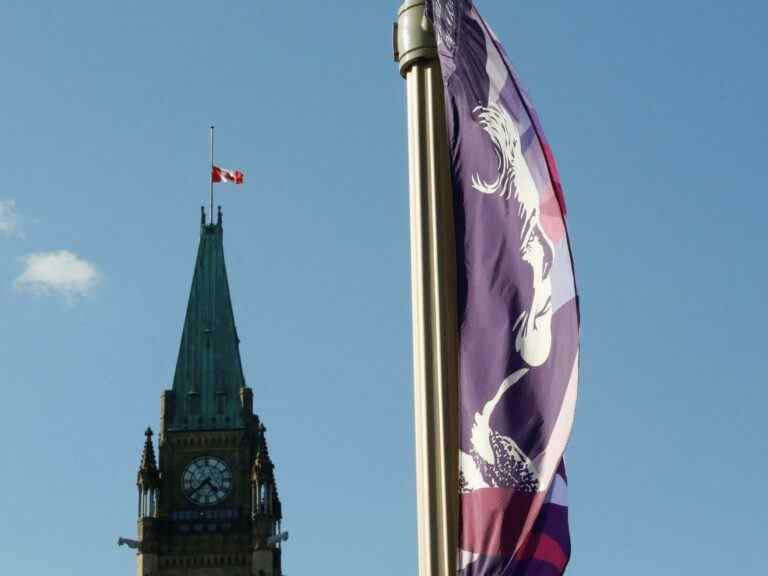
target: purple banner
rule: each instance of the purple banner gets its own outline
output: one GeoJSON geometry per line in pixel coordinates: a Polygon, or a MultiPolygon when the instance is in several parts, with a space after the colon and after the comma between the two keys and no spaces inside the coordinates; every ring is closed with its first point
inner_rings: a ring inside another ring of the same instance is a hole
{"type": "Polygon", "coordinates": [[[427,11],[435,27],[444,82],[454,192],[459,292],[461,429],[460,434],[461,517],[459,551],[460,574],[476,576],[562,574],[570,556],[563,454],[573,421],[578,375],[579,315],[570,248],[565,223],[565,205],[555,162],[538,120],[509,63],[501,45],[469,0],[427,0],[427,11]]]}

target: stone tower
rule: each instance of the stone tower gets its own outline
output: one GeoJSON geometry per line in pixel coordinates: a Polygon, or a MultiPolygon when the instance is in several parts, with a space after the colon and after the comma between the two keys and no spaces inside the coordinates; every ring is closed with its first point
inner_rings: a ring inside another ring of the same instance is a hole
{"type": "Polygon", "coordinates": [[[204,209],[201,218],[200,241],[172,389],[164,392],[161,399],[161,417],[158,444],[159,458],[156,462],[151,429],[147,430],[138,478],[138,576],[281,576],[281,506],[265,436],[265,428],[253,411],[253,393],[245,384],[224,259],[222,219],[220,208],[217,223],[207,224],[204,209]]]}

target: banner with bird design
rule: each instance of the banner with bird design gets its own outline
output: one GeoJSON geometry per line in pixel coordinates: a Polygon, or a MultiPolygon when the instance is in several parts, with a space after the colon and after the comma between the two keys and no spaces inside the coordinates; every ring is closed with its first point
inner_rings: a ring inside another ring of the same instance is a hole
{"type": "Polygon", "coordinates": [[[427,14],[434,26],[443,77],[453,181],[459,291],[460,361],[460,514],[459,575],[468,576],[562,575],[570,557],[565,470],[562,458],[574,417],[579,361],[579,309],[566,224],[564,198],[554,158],[537,117],[500,44],[470,0],[427,0],[427,14]]]}

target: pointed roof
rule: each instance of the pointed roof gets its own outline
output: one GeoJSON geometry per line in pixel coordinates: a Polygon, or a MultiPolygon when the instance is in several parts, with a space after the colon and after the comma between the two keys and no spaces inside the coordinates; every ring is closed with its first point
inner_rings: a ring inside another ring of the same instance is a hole
{"type": "Polygon", "coordinates": [[[217,224],[206,224],[205,211],[202,211],[199,248],[189,298],[173,385],[176,406],[170,429],[179,430],[240,428],[244,425],[239,399],[240,391],[245,385],[239,350],[239,339],[236,330],[223,251],[223,234],[221,210],[219,208],[217,224]]]}
{"type": "Polygon", "coordinates": [[[142,458],[137,480],[137,485],[156,486],[159,481],[159,473],[157,468],[152,440],[153,431],[148,427],[145,433],[145,442],[142,454],[142,458]]]}

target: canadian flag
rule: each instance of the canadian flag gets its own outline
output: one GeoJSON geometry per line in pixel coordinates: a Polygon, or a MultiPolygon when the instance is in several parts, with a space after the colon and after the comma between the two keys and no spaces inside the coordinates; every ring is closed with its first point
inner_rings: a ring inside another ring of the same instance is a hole
{"type": "Polygon", "coordinates": [[[212,168],[212,183],[227,182],[232,182],[236,184],[243,184],[244,180],[244,175],[241,171],[224,169],[214,165],[212,168]]]}

